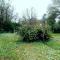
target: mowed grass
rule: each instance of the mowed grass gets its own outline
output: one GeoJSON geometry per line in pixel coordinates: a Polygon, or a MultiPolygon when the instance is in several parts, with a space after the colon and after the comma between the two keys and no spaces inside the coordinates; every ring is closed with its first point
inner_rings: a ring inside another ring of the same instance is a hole
{"type": "Polygon", "coordinates": [[[2,33],[4,34],[0,34],[0,60],[60,60],[60,34],[52,34],[53,38],[52,37],[51,41],[50,41],[46,43],[38,42],[28,43],[22,42],[18,39],[20,38],[17,34],[13,33],[14,34],[10,33],[2,33]]]}

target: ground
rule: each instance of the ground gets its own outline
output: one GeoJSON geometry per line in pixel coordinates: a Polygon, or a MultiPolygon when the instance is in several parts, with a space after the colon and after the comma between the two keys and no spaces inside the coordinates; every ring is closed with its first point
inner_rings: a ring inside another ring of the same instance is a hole
{"type": "Polygon", "coordinates": [[[52,34],[52,38],[53,37],[49,42],[45,43],[39,42],[27,43],[21,42],[19,38],[21,38],[19,36],[14,33],[15,34],[9,33],[2,33],[4,34],[0,34],[0,60],[60,60],[60,34],[52,34]]]}

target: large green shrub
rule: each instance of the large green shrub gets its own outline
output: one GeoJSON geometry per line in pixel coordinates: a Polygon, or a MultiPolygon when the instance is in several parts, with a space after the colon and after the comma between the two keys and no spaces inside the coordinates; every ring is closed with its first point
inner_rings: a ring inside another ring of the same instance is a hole
{"type": "Polygon", "coordinates": [[[40,29],[31,28],[26,26],[24,26],[20,28],[20,34],[23,38],[23,41],[28,42],[41,41],[48,41],[50,37],[48,33],[46,31],[45,33],[40,29]]]}

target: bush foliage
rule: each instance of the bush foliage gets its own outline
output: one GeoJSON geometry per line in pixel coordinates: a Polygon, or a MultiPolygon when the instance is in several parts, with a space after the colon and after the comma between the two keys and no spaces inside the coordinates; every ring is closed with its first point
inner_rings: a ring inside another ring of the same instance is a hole
{"type": "Polygon", "coordinates": [[[48,41],[50,37],[48,33],[46,31],[45,33],[40,29],[31,28],[25,26],[21,28],[20,29],[20,34],[23,38],[23,41],[28,42],[40,41],[45,42],[43,41],[48,41]]]}

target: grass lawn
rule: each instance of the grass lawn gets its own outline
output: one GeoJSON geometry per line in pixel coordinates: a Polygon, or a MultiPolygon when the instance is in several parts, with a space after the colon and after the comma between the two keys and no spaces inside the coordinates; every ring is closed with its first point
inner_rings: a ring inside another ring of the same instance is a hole
{"type": "Polygon", "coordinates": [[[50,40],[52,41],[50,41],[45,44],[44,44],[41,42],[37,42],[29,43],[19,42],[19,38],[18,40],[19,36],[18,35],[10,33],[3,33],[5,34],[0,34],[0,60],[60,60],[60,34],[52,34],[53,38],[50,40]]]}

